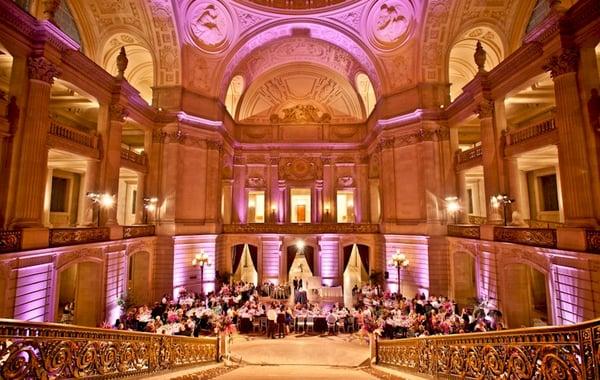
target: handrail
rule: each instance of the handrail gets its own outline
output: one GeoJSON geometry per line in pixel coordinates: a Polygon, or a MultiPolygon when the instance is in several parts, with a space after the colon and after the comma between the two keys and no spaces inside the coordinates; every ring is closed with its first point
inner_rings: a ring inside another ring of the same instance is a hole
{"type": "Polygon", "coordinates": [[[155,225],[133,225],[131,226],[123,226],[123,239],[149,236],[155,235],[155,225]]]}
{"type": "Polygon", "coordinates": [[[106,241],[110,240],[110,228],[106,227],[92,227],[90,228],[57,228],[49,230],[49,247],[55,247],[73,245],[93,242],[106,241]]]}
{"type": "Polygon", "coordinates": [[[50,323],[27,322],[14,320],[0,319],[0,378],[9,379],[25,379],[52,378],[57,379],[94,377],[100,379],[146,375],[160,371],[214,362],[218,360],[218,342],[216,338],[197,338],[100,329],[50,323]]]}
{"type": "Polygon", "coordinates": [[[580,379],[600,379],[600,318],[575,325],[565,326],[552,326],[499,331],[493,332],[421,337],[395,340],[379,340],[376,345],[377,363],[435,377],[477,379],[485,378],[528,379],[534,378],[557,379],[561,378],[580,379]]]}
{"type": "Polygon", "coordinates": [[[146,166],[146,155],[137,153],[134,151],[129,149],[123,148],[121,148],[121,159],[143,166],[146,166]]]}
{"type": "Polygon", "coordinates": [[[68,140],[77,144],[85,146],[89,148],[96,149],[97,147],[97,136],[89,134],[74,128],[65,125],[53,119],[50,120],[49,134],[58,137],[68,140]]]}
{"type": "Polygon", "coordinates": [[[509,132],[506,136],[506,146],[515,145],[521,143],[525,141],[545,134],[556,130],[555,119],[548,119],[533,125],[518,129],[514,131],[509,132]]]}
{"type": "Polygon", "coordinates": [[[481,144],[470,149],[463,151],[457,151],[456,156],[456,160],[457,164],[460,164],[471,161],[483,156],[483,152],[481,144]]]}

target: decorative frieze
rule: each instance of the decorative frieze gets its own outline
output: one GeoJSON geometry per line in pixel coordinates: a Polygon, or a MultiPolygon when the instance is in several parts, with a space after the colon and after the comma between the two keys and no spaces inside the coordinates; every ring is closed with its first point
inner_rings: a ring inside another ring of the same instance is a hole
{"type": "Polygon", "coordinates": [[[61,71],[51,62],[47,58],[43,57],[28,57],[28,71],[30,79],[42,81],[47,83],[51,85],[54,83],[54,78],[61,76],[61,71]]]}
{"type": "Polygon", "coordinates": [[[280,180],[299,181],[305,181],[318,179],[322,179],[323,171],[322,162],[320,158],[314,157],[302,157],[294,158],[290,157],[280,158],[278,172],[280,180]]]}
{"type": "Polygon", "coordinates": [[[587,231],[586,232],[586,250],[589,252],[600,253],[600,231],[598,230],[589,230],[587,231]]]}
{"type": "Polygon", "coordinates": [[[49,242],[50,247],[55,247],[72,245],[89,243],[93,242],[106,241],[110,240],[110,229],[105,227],[99,228],[72,228],[50,229],[49,242]]]}
{"type": "Polygon", "coordinates": [[[246,187],[249,188],[265,188],[266,186],[266,182],[264,178],[262,177],[248,177],[246,181],[246,187]]]}
{"type": "Polygon", "coordinates": [[[494,227],[494,241],[506,242],[548,248],[557,248],[557,235],[555,229],[522,228],[510,227],[494,227]]]}
{"type": "Polygon", "coordinates": [[[134,226],[123,226],[123,239],[142,237],[147,236],[155,236],[155,225],[136,225],[134,226]]]}
{"type": "Polygon", "coordinates": [[[447,232],[448,236],[459,237],[463,238],[476,239],[480,239],[480,226],[460,225],[447,225],[447,232]]]}
{"type": "Polygon", "coordinates": [[[21,231],[11,230],[0,230],[0,253],[13,252],[21,250],[21,243],[22,235],[21,231]]]}
{"type": "Polygon", "coordinates": [[[332,223],[286,224],[253,223],[251,224],[227,224],[223,226],[223,232],[229,234],[262,234],[266,233],[287,234],[322,234],[326,233],[349,234],[374,234],[379,233],[379,225],[375,224],[332,223]]]}
{"type": "Polygon", "coordinates": [[[579,51],[576,49],[566,49],[563,53],[557,56],[551,56],[543,67],[544,70],[550,72],[552,79],[562,75],[573,72],[576,72],[578,68],[579,58],[579,51]]]}

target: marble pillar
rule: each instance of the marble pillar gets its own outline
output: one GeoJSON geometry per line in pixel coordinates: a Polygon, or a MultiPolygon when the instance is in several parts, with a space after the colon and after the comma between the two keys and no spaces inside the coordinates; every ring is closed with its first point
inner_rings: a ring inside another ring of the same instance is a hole
{"type": "Polygon", "coordinates": [[[570,49],[564,51],[561,55],[551,57],[544,68],[551,73],[553,79],[556,102],[556,108],[555,121],[559,138],[559,147],[558,151],[565,222],[569,226],[575,227],[598,226],[594,213],[590,167],[589,166],[582,106],[580,101],[577,80],[577,71],[579,59],[579,54],[577,50],[570,49]]]}
{"type": "Polygon", "coordinates": [[[60,75],[60,71],[47,59],[43,57],[30,57],[28,61],[29,83],[29,89],[26,102],[26,109],[23,113],[25,127],[20,129],[20,155],[17,165],[17,186],[14,188],[15,192],[13,214],[10,225],[11,228],[41,228],[42,224],[48,155],[47,140],[49,124],[49,111],[50,93],[54,78],[60,75]]]}
{"type": "Polygon", "coordinates": [[[483,155],[482,159],[483,163],[484,179],[486,206],[487,212],[486,212],[488,223],[495,224],[501,222],[501,216],[498,209],[491,206],[490,201],[491,197],[500,192],[500,188],[498,168],[496,163],[497,157],[497,142],[494,124],[494,102],[490,100],[484,100],[478,106],[476,110],[480,121],[480,132],[483,155]]]}
{"type": "Polygon", "coordinates": [[[135,202],[136,202],[135,207],[136,212],[135,213],[135,224],[145,224],[147,220],[147,217],[145,217],[146,212],[144,202],[144,198],[146,198],[146,173],[137,173],[137,190],[135,202]]]}

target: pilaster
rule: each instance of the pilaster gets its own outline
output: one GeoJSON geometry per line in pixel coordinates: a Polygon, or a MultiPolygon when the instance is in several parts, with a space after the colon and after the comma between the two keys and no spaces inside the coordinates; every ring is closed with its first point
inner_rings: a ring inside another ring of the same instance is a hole
{"type": "Polygon", "coordinates": [[[484,179],[488,223],[498,223],[501,219],[499,212],[490,206],[490,200],[492,196],[500,192],[500,184],[498,168],[496,163],[498,155],[497,142],[494,124],[494,102],[490,100],[483,100],[477,107],[475,111],[479,117],[480,123],[480,132],[483,155],[482,159],[483,163],[484,179]]]}

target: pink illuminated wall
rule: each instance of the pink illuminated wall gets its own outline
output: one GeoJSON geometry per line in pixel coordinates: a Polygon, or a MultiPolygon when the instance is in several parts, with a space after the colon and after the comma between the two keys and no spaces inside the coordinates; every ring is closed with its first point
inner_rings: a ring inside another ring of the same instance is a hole
{"type": "Polygon", "coordinates": [[[51,314],[52,306],[52,289],[53,264],[43,264],[18,269],[16,287],[14,290],[14,319],[39,322],[47,321],[52,318],[51,314]]]}
{"type": "Polygon", "coordinates": [[[327,286],[335,286],[339,285],[340,270],[339,269],[339,249],[340,251],[339,242],[339,236],[328,236],[319,240],[319,257],[320,261],[322,282],[327,286]]]}
{"type": "Polygon", "coordinates": [[[215,289],[215,270],[216,235],[197,235],[193,236],[174,236],[173,272],[173,298],[179,297],[179,288],[184,287],[190,291],[200,292],[200,268],[192,266],[192,260],[202,249],[209,258],[209,265],[204,267],[204,293],[209,292],[215,289]]]}
{"type": "Polygon", "coordinates": [[[406,255],[410,263],[408,267],[402,270],[401,277],[402,281],[401,286],[403,294],[411,297],[416,293],[425,293],[426,297],[430,292],[430,278],[429,269],[428,242],[426,237],[418,236],[385,235],[385,247],[386,269],[389,273],[389,278],[386,282],[387,288],[393,292],[398,292],[398,281],[397,270],[389,265],[393,256],[397,250],[406,255]]]}
{"type": "Polygon", "coordinates": [[[106,292],[105,296],[106,308],[106,315],[105,322],[114,323],[116,319],[120,317],[121,311],[118,303],[118,299],[127,292],[127,260],[124,251],[119,251],[117,252],[113,252],[106,255],[106,292]]]}

